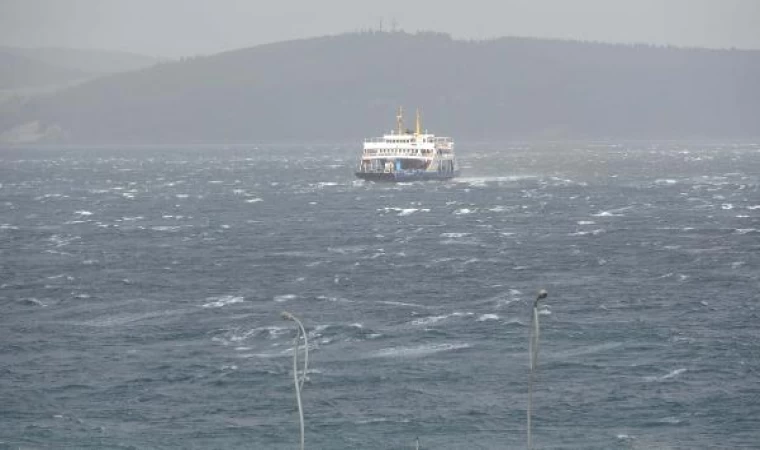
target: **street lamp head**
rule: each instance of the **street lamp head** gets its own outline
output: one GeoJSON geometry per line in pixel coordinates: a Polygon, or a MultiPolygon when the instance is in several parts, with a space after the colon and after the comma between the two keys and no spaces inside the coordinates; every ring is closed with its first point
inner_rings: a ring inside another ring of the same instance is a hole
{"type": "Polygon", "coordinates": [[[537,307],[539,300],[546,299],[544,298],[548,297],[548,293],[545,289],[541,289],[538,293],[538,294],[534,302],[534,307],[537,307]]]}

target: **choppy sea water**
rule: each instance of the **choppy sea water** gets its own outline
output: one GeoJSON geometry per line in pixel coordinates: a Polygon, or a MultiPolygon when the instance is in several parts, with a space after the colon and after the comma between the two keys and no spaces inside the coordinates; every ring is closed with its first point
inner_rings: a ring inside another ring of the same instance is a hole
{"type": "Polygon", "coordinates": [[[528,379],[528,339],[532,301],[540,287],[550,292],[541,309],[541,346],[534,398],[533,438],[536,448],[738,448],[760,444],[760,144],[633,143],[629,144],[459,145],[464,174],[455,181],[389,185],[355,181],[356,149],[345,147],[4,149],[0,156],[0,448],[194,448],[292,449],[298,445],[298,418],[292,382],[293,325],[279,316],[286,309],[302,319],[310,336],[310,368],[303,393],[307,449],[412,449],[417,436],[422,449],[524,448],[528,379]]]}

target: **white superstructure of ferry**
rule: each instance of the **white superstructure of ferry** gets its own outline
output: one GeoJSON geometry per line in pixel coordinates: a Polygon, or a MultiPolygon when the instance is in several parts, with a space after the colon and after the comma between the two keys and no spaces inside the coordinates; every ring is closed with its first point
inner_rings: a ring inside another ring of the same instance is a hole
{"type": "Polygon", "coordinates": [[[403,122],[403,109],[399,107],[396,130],[379,137],[365,139],[361,158],[358,169],[355,173],[357,177],[371,181],[390,181],[443,180],[453,178],[459,174],[459,168],[455,157],[453,139],[449,137],[439,137],[422,130],[419,110],[416,116],[416,126],[414,131],[405,129],[403,122]]]}

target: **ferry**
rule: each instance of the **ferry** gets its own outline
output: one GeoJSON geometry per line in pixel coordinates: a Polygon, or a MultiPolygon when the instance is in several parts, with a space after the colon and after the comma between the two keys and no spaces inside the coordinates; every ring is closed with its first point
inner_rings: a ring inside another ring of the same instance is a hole
{"type": "Polygon", "coordinates": [[[452,138],[446,137],[440,137],[422,131],[419,109],[416,115],[416,126],[414,131],[405,128],[403,121],[403,109],[399,108],[397,116],[397,129],[381,137],[365,139],[360,163],[355,175],[359,178],[370,181],[393,182],[405,182],[425,180],[445,180],[453,178],[459,175],[459,167],[454,154],[454,143],[452,138]]]}

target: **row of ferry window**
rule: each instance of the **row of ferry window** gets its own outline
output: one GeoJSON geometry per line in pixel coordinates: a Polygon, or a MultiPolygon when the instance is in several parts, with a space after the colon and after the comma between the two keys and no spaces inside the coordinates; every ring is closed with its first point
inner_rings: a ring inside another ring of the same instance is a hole
{"type": "Polygon", "coordinates": [[[370,154],[405,154],[409,155],[414,154],[421,154],[419,153],[427,154],[432,153],[432,150],[414,150],[406,149],[402,150],[382,149],[377,150],[368,150],[367,153],[370,154]]]}

